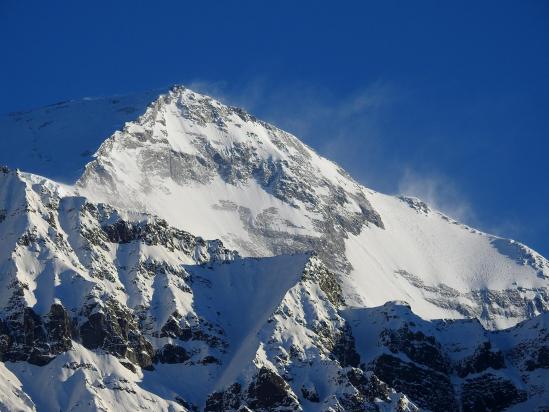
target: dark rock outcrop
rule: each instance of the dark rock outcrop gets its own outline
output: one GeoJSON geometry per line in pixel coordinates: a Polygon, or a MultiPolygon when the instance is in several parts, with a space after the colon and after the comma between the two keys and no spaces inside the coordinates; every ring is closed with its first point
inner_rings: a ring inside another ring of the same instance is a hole
{"type": "Polygon", "coordinates": [[[190,357],[186,350],[182,347],[176,345],[170,344],[166,344],[160,349],[156,353],[154,359],[155,364],[157,362],[171,364],[182,363],[190,359],[190,357]]]}
{"type": "Polygon", "coordinates": [[[482,372],[489,368],[496,370],[505,368],[505,363],[503,355],[501,351],[492,351],[490,342],[484,342],[475,352],[471,357],[464,360],[456,367],[457,374],[462,378],[470,374],[482,372]]]}
{"type": "Polygon", "coordinates": [[[210,395],[206,401],[205,412],[222,412],[230,410],[236,410],[240,407],[241,403],[242,393],[242,388],[239,383],[235,383],[222,392],[216,392],[210,395]]]}
{"type": "Polygon", "coordinates": [[[360,362],[360,355],[356,351],[355,340],[352,334],[351,328],[346,323],[345,326],[336,337],[335,343],[332,350],[332,354],[339,362],[343,367],[351,366],[354,367],[358,367],[360,362]]]}
{"type": "Polygon", "coordinates": [[[42,366],[54,359],[56,355],[72,348],[73,326],[65,309],[60,304],[53,304],[48,314],[42,317],[35,313],[33,309],[28,307],[18,314],[12,314],[7,320],[0,320],[0,361],[26,361],[32,364],[42,366]]]}
{"type": "Polygon", "coordinates": [[[265,367],[261,367],[245,391],[239,383],[232,384],[225,391],[212,393],[208,398],[206,404],[205,411],[212,412],[232,410],[241,410],[241,408],[249,408],[245,410],[262,411],[294,411],[301,410],[298,401],[287,382],[273,370],[265,367]]]}
{"type": "Polygon", "coordinates": [[[357,368],[353,368],[346,374],[349,381],[367,401],[372,402],[376,399],[384,400],[388,400],[390,392],[390,387],[376,376],[372,373],[368,374],[357,368]]]}
{"type": "Polygon", "coordinates": [[[422,331],[415,332],[406,327],[396,330],[387,330],[382,333],[381,338],[392,353],[402,352],[411,360],[417,363],[425,366],[435,371],[443,373],[447,373],[449,369],[449,364],[443,353],[440,345],[433,336],[426,336],[422,331]]]}
{"type": "Polygon", "coordinates": [[[528,360],[526,363],[527,370],[530,371],[540,368],[549,369],[549,346],[543,346],[534,354],[533,359],[528,360]]]}
{"type": "Polygon", "coordinates": [[[448,376],[435,370],[425,368],[418,366],[414,363],[404,361],[397,357],[391,355],[385,354],[376,359],[373,369],[374,372],[379,378],[398,391],[404,393],[419,406],[432,410],[459,411],[458,405],[451,381],[448,376]]]}
{"type": "Polygon", "coordinates": [[[301,389],[301,393],[304,399],[305,399],[311,402],[316,403],[320,402],[320,400],[317,392],[314,388],[310,388],[302,387],[301,389]]]}
{"type": "Polygon", "coordinates": [[[133,314],[128,310],[123,308],[112,300],[100,308],[93,306],[85,308],[83,315],[88,319],[80,326],[80,336],[83,345],[89,349],[96,349],[100,348],[111,354],[120,358],[126,358],[131,362],[145,368],[151,368],[154,355],[153,347],[145,338],[139,328],[137,320],[133,314]]]}
{"type": "Polygon", "coordinates": [[[247,391],[247,404],[253,410],[274,410],[274,409],[290,411],[295,410],[299,410],[299,405],[287,382],[274,371],[265,367],[262,367],[249,387],[247,391]]]}
{"type": "Polygon", "coordinates": [[[513,383],[505,379],[500,378],[488,373],[473,379],[467,379],[462,386],[462,411],[469,412],[494,411],[492,412],[502,411],[512,405],[525,401],[527,397],[526,393],[516,388],[513,383]]]}

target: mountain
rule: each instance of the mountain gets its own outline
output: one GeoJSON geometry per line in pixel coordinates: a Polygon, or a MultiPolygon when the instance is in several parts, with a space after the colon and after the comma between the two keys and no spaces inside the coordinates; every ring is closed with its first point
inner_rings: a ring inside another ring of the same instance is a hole
{"type": "Polygon", "coordinates": [[[548,377],[549,355],[547,326],[549,261],[521,243],[486,234],[458,222],[414,198],[388,196],[363,187],[338,166],[321,157],[295,137],[240,110],[177,85],[166,93],[68,102],[0,119],[3,148],[0,160],[10,166],[0,170],[0,366],[1,379],[0,409],[10,410],[388,410],[541,410],[549,405],[548,377]]]}
{"type": "Polygon", "coordinates": [[[547,284],[549,265],[541,256],[519,243],[483,234],[434,211],[420,201],[382,195],[362,187],[335,164],[319,156],[293,136],[236,109],[184,88],[176,88],[155,101],[142,116],[104,142],[76,185],[79,192],[92,199],[127,209],[146,210],[165,219],[173,225],[210,238],[220,238],[229,246],[248,256],[262,256],[316,250],[329,267],[341,275],[349,305],[379,306],[390,300],[406,300],[419,315],[425,318],[442,318],[476,317],[489,328],[507,327],[537,314],[548,307],[547,284]]]}

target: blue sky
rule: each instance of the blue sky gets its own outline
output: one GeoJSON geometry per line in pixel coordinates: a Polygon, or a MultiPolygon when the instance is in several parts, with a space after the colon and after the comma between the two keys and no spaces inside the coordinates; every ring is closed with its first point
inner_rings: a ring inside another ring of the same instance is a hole
{"type": "Polygon", "coordinates": [[[0,113],[28,109],[64,99],[129,93],[183,83],[245,108],[295,134],[325,156],[337,161],[368,187],[391,193],[403,192],[420,196],[452,215],[490,232],[522,240],[549,257],[549,1],[469,1],[297,2],[293,1],[261,2],[111,1],[77,2],[0,0],[0,113]]]}

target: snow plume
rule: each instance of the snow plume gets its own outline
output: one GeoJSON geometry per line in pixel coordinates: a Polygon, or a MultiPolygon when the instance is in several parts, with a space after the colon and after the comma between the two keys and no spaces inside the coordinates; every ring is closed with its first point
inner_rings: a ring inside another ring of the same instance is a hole
{"type": "Polygon", "coordinates": [[[378,81],[340,97],[336,96],[328,90],[305,84],[296,84],[278,85],[274,87],[268,79],[257,77],[237,86],[230,86],[224,81],[195,80],[184,84],[192,89],[208,95],[215,96],[217,100],[227,104],[239,106],[254,113],[261,113],[271,118],[266,120],[275,120],[286,125],[276,124],[282,127],[294,124],[298,130],[289,130],[297,134],[308,131],[300,129],[307,127],[313,127],[321,121],[347,121],[357,116],[361,117],[368,112],[391,102],[395,97],[394,88],[390,84],[378,81]]]}
{"type": "Polygon", "coordinates": [[[398,176],[394,173],[388,174],[387,160],[393,155],[389,150],[393,146],[386,136],[386,120],[394,105],[403,98],[403,92],[393,84],[383,81],[375,81],[359,89],[340,96],[326,89],[322,89],[305,83],[279,85],[273,86],[273,82],[268,79],[257,77],[242,84],[229,86],[224,81],[208,81],[198,80],[188,83],[189,88],[212,96],[226,104],[238,106],[271,123],[298,136],[321,154],[333,160],[345,168],[362,183],[375,183],[378,189],[387,191],[394,187],[398,176]],[[364,163],[372,167],[364,168],[364,163]],[[383,165],[379,159],[384,159],[383,165]]]}
{"type": "Polygon", "coordinates": [[[459,221],[470,224],[476,221],[475,214],[469,202],[450,179],[441,175],[423,175],[406,168],[398,184],[398,193],[407,196],[418,197],[432,207],[459,221]]]}

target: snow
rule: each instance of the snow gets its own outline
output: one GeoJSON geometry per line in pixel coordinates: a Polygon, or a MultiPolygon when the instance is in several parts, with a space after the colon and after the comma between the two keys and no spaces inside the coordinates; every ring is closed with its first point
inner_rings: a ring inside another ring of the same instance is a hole
{"type": "Polygon", "coordinates": [[[21,411],[36,411],[35,406],[30,397],[23,391],[22,386],[23,386],[19,379],[14,373],[9,370],[3,362],[0,362],[0,412],[21,411]]]}
{"type": "Polygon", "coordinates": [[[191,311],[205,319],[216,319],[217,324],[224,331],[223,336],[230,344],[223,356],[223,363],[218,366],[192,366],[183,368],[179,365],[160,364],[154,373],[145,372],[144,383],[152,388],[179,394],[193,403],[204,404],[207,395],[217,390],[221,390],[236,381],[247,365],[251,365],[261,345],[259,333],[282,300],[287,291],[300,280],[304,266],[309,257],[305,255],[294,255],[259,259],[247,258],[226,264],[218,264],[212,267],[206,266],[187,266],[186,270],[200,282],[195,282],[191,311]],[[158,383],[158,375],[167,377],[158,383]]]}
{"type": "MultiPolygon", "coordinates": [[[[46,366],[41,367],[22,362],[12,363],[0,363],[0,371],[19,387],[24,393],[20,397],[22,405],[15,409],[7,409],[26,411],[35,410],[30,406],[34,404],[37,411],[66,411],[71,410],[86,411],[109,410],[126,411],[145,410],[156,411],[160,410],[173,412],[186,410],[174,401],[167,401],[155,394],[143,389],[142,378],[121,365],[118,359],[110,355],[92,352],[75,343],[75,348],[59,356],[46,366]]],[[[18,401],[16,397],[9,397],[10,402],[18,401]]]]}
{"type": "MultiPolygon", "coordinates": [[[[346,288],[352,298],[351,305],[373,307],[382,305],[388,301],[403,300],[408,302],[416,313],[427,319],[462,317],[459,313],[435,306],[426,300],[421,290],[397,274],[402,269],[418,277],[429,287],[443,284],[463,293],[479,289],[496,290],[547,287],[547,280],[539,276],[535,269],[525,264],[517,264],[516,260],[500,253],[493,243],[496,238],[458,223],[437,212],[420,213],[399,198],[378,193],[370,193],[369,200],[384,219],[385,230],[370,226],[357,236],[351,235],[346,243],[347,256],[353,267],[350,277],[346,280],[346,288]]],[[[502,322],[499,327],[508,327],[514,324],[502,322]]]]}
{"type": "Polygon", "coordinates": [[[542,325],[547,324],[547,313],[522,323],[513,328],[497,331],[488,331],[476,320],[466,321],[462,320],[452,321],[438,320],[428,321],[413,313],[407,304],[400,302],[390,302],[378,307],[368,308],[349,308],[343,311],[343,315],[352,325],[357,349],[361,357],[361,361],[367,363],[373,361],[383,353],[398,357],[405,362],[414,362],[401,352],[395,353],[380,344],[382,334],[389,330],[397,331],[403,329],[434,337],[450,361],[457,365],[472,356],[479,348],[488,342],[491,351],[503,353],[505,357],[505,367],[501,369],[487,368],[479,373],[470,373],[465,378],[454,375],[452,379],[454,387],[458,392],[465,379],[479,378],[488,373],[513,383],[516,388],[529,391],[532,398],[509,409],[519,411],[538,410],[535,408],[546,403],[549,389],[548,370],[543,368],[532,370],[525,369],[520,363],[526,361],[520,351],[528,347],[543,346],[544,333],[542,325]]]}
{"type": "MultiPolygon", "coordinates": [[[[327,218],[289,194],[287,199],[278,195],[254,178],[229,181],[216,172],[211,177],[179,181],[172,170],[172,156],[203,156],[206,151],[216,150],[231,161],[235,147],[253,149],[251,158],[237,161],[280,161],[288,176],[301,176],[294,170],[304,166],[343,190],[348,200],[342,210],[349,214],[361,211],[353,197],[360,192],[382,218],[384,229],[370,224],[363,226],[359,233],[344,233],[344,258],[352,269],[341,274],[348,302],[352,305],[374,307],[393,300],[406,300],[418,314],[427,319],[464,317],[464,313],[439,302],[433,288],[449,288],[456,294],[454,301],[477,310],[479,303],[473,301],[470,294],[483,289],[498,292],[518,290],[530,299],[537,295],[535,290],[547,287],[549,264],[544,258],[519,243],[481,233],[428,208],[413,207],[416,203],[374,192],[360,186],[333,163],[319,156],[292,136],[237,110],[183,88],[170,91],[151,103],[151,94],[111,99],[98,99],[70,102],[4,118],[0,128],[7,135],[18,135],[18,147],[33,147],[41,156],[9,159],[34,171],[65,174],[75,170],[74,161],[84,165],[84,160],[72,153],[85,143],[97,146],[108,130],[120,129],[103,143],[77,186],[64,185],[29,174],[22,174],[29,185],[43,185],[63,199],[78,193],[96,202],[103,202],[131,212],[159,215],[174,226],[211,239],[219,238],[230,248],[239,250],[243,256],[266,256],[289,251],[304,251],[283,237],[322,238],[328,235],[317,224],[327,218]],[[151,166],[144,167],[141,158],[158,157],[151,166]],[[162,174],[156,168],[169,162],[169,176],[162,174]],[[60,157],[53,163],[44,162],[50,155],[46,148],[60,157]],[[82,123],[87,125],[84,135],[77,129],[82,123]],[[283,240],[273,245],[273,235],[283,240]],[[35,146],[40,142],[54,142],[45,146],[35,146]],[[24,124],[29,126],[23,131],[16,128],[24,124]],[[151,141],[144,137],[151,131],[151,141]]],[[[484,325],[494,328],[509,327],[523,319],[524,315],[506,312],[505,316],[496,316],[484,325]]],[[[318,182],[300,181],[312,187],[320,207],[331,208],[326,185],[313,186],[318,182]]],[[[40,273],[44,257],[28,256],[20,263],[27,273],[40,273]]],[[[71,261],[50,263],[51,273],[68,273],[75,270],[75,263],[85,255],[71,261]]],[[[3,233],[13,233],[16,238],[30,225],[47,230],[42,222],[26,222],[23,216],[18,229],[11,228],[3,233]]],[[[8,193],[1,196],[6,206],[21,200],[12,199],[8,193]]],[[[50,290],[44,297],[45,308],[55,297],[50,290]]],[[[75,237],[62,219],[69,243],[75,237]]],[[[35,278],[27,278],[32,292],[37,286],[35,278]]],[[[57,281],[50,275],[41,279],[44,284],[57,281]]],[[[128,277],[125,288],[133,288],[128,277]]],[[[0,253],[10,253],[10,248],[4,248],[0,253]]],[[[26,150],[13,150],[23,156],[26,150]]]]}
{"type": "Polygon", "coordinates": [[[140,209],[163,217],[172,225],[194,233],[198,233],[207,238],[220,238],[230,247],[244,252],[244,255],[263,256],[271,254],[266,248],[256,243],[247,231],[240,212],[244,207],[251,211],[248,222],[253,222],[261,212],[274,208],[279,216],[278,225],[273,227],[292,233],[309,233],[314,231],[310,221],[285,203],[263,191],[256,182],[251,181],[244,186],[230,185],[218,178],[209,184],[181,186],[172,182],[150,178],[150,186],[164,188],[151,194],[141,192],[139,185],[129,180],[120,181],[120,201],[115,203],[110,195],[89,188],[81,192],[95,201],[117,204],[128,208],[127,198],[132,200],[130,207],[135,208],[135,203],[144,206],[140,209]],[[286,221],[293,222],[288,228],[286,221]]]}
{"type": "Polygon", "coordinates": [[[91,98],[61,102],[42,108],[28,111],[11,113],[0,117],[0,139],[2,146],[0,153],[0,164],[45,176],[66,183],[74,183],[103,141],[127,122],[133,120],[145,111],[148,104],[157,96],[160,91],[153,91],[134,95],[104,98],[91,98]]]}

